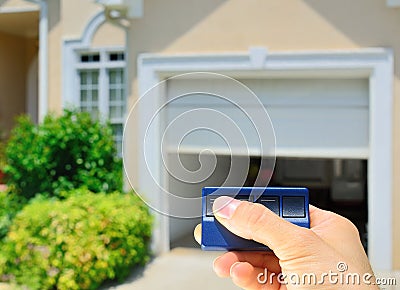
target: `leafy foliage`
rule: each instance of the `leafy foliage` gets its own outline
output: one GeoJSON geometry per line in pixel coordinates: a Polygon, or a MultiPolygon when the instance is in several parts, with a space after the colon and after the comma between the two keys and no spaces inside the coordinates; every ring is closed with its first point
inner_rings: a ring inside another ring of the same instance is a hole
{"type": "Polygon", "coordinates": [[[152,219],[146,206],[136,195],[115,193],[107,194],[101,193],[95,194],[85,189],[81,189],[68,193],[69,197],[63,200],[51,199],[36,197],[16,216],[4,242],[0,256],[0,273],[3,280],[25,286],[31,289],[95,289],[106,279],[121,279],[125,277],[132,266],[145,263],[148,259],[148,244],[151,232],[152,219]]]}
{"type": "Polygon", "coordinates": [[[15,216],[23,207],[26,203],[26,199],[22,196],[13,194],[11,189],[4,191],[0,191],[0,240],[2,240],[6,235],[12,223],[12,221],[15,216]]]}
{"type": "Polygon", "coordinates": [[[5,160],[6,159],[5,154],[5,140],[3,131],[0,127],[0,183],[2,183],[2,177],[3,179],[2,172],[4,167],[6,163],[5,160]]]}
{"type": "Polygon", "coordinates": [[[26,116],[19,117],[17,125],[12,131],[6,150],[7,163],[5,170],[8,180],[8,184],[14,186],[17,192],[29,199],[39,193],[60,197],[63,192],[84,186],[94,192],[111,192],[122,188],[122,164],[120,159],[116,157],[116,151],[113,140],[111,127],[98,121],[94,121],[88,113],[80,113],[66,109],[60,118],[49,114],[41,125],[36,125],[26,116]]]}

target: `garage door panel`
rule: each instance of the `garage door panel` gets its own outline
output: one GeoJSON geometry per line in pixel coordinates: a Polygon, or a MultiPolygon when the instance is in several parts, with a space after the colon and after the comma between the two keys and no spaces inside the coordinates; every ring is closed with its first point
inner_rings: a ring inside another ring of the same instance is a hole
{"type": "MultiPolygon", "coordinates": [[[[345,157],[364,158],[368,157],[369,137],[369,118],[368,79],[246,79],[242,81],[253,90],[261,100],[270,115],[276,133],[277,154],[284,156],[315,157],[345,157]]],[[[177,100],[169,104],[167,108],[167,124],[179,115],[188,111],[204,108],[211,109],[225,114],[244,136],[247,143],[245,149],[239,137],[236,131],[229,130],[229,126],[221,130],[223,135],[227,135],[231,142],[230,146],[221,138],[214,133],[200,130],[194,134],[187,135],[180,145],[179,150],[190,152],[197,152],[205,147],[224,154],[260,154],[260,145],[258,135],[252,123],[243,115],[243,111],[258,120],[263,118],[259,107],[246,101],[246,96],[239,96],[230,87],[223,83],[202,79],[196,80],[172,81],[168,83],[168,99],[183,93],[205,91],[209,88],[228,97],[232,95],[240,106],[238,107],[224,100],[202,93],[194,93],[182,99],[177,100]]],[[[178,137],[185,135],[185,126],[177,127],[168,134],[168,138],[176,141],[178,137]]],[[[202,117],[214,123],[222,123],[206,114],[202,117]]],[[[176,143],[171,146],[176,150],[176,143]]],[[[195,121],[190,119],[188,123],[195,121]]]]}
{"type": "Polygon", "coordinates": [[[247,150],[258,154],[270,152],[269,148],[274,148],[274,132],[270,128],[270,123],[264,109],[258,108],[246,108],[242,110],[233,106],[229,107],[203,106],[172,106],[168,108],[167,121],[168,127],[166,130],[166,142],[170,151],[175,151],[178,146],[184,151],[199,151],[203,149],[211,149],[222,154],[237,154],[242,155],[246,154],[247,150]],[[261,149],[261,142],[266,141],[270,143],[264,144],[261,149]],[[188,115],[188,119],[185,119],[184,115],[188,115]]]}
{"type": "Polygon", "coordinates": [[[352,108],[339,109],[335,110],[324,108],[315,109],[309,108],[270,108],[268,111],[273,122],[276,136],[277,147],[294,148],[321,148],[325,147],[348,148],[364,148],[368,147],[368,114],[368,110],[364,109],[352,108]]]}
{"type": "Polygon", "coordinates": [[[289,80],[285,79],[272,79],[266,80],[258,79],[256,80],[240,80],[246,85],[259,97],[264,105],[269,106],[301,106],[324,107],[368,107],[368,89],[369,83],[367,79],[293,79],[289,80]]]}
{"type": "MultiPolygon", "coordinates": [[[[369,84],[368,79],[259,79],[253,80],[249,79],[240,79],[239,81],[251,89],[265,106],[296,106],[329,107],[368,107],[368,94],[369,84]]],[[[241,106],[254,105],[253,101],[249,100],[250,96],[238,96],[235,86],[230,86],[223,82],[219,82],[215,80],[193,79],[187,80],[173,80],[168,82],[169,100],[173,99],[174,105],[228,105],[227,99],[235,100],[241,106]],[[194,92],[213,92],[213,95],[208,95],[204,93],[198,94],[194,92]]]]}
{"type": "Polygon", "coordinates": [[[208,79],[189,79],[171,80],[167,82],[168,101],[173,101],[173,105],[224,105],[228,105],[232,103],[236,103],[241,106],[245,106],[250,104],[254,104],[254,97],[252,100],[253,93],[245,88],[238,82],[224,79],[219,78],[214,80],[208,79]],[[247,91],[248,91],[248,95],[242,95],[247,91]]]}
{"type": "MultiPolygon", "coordinates": [[[[310,108],[273,108],[268,109],[275,131],[277,147],[303,150],[307,148],[319,149],[328,148],[347,149],[352,150],[358,149],[363,150],[368,147],[368,110],[360,108],[334,109],[321,108],[317,110],[310,108]]],[[[190,151],[210,148],[222,153],[228,154],[231,152],[241,154],[248,148],[250,152],[260,152],[260,140],[252,121],[233,108],[217,108],[208,106],[225,115],[230,119],[225,125],[221,124],[226,130],[213,131],[203,130],[196,130],[188,134],[187,123],[178,121],[172,130],[168,131],[169,138],[175,142],[169,142],[172,148],[176,148],[176,140],[183,140],[180,145],[182,150],[190,151]],[[230,129],[232,125],[244,136],[247,148],[243,148],[242,138],[230,129]]],[[[169,109],[168,122],[170,125],[176,117],[189,111],[201,109],[200,107],[174,107],[169,109]]],[[[254,108],[247,108],[246,112],[257,120],[258,110],[254,108]]],[[[213,114],[203,114],[209,125],[219,121],[213,119],[213,114]]],[[[193,124],[200,123],[192,116],[193,124]]]]}

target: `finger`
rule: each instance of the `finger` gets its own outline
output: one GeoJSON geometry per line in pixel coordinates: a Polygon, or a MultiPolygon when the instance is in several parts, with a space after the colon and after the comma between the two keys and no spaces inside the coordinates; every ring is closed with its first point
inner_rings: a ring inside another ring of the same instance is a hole
{"type": "Polygon", "coordinates": [[[194,232],[194,237],[197,243],[201,245],[201,224],[199,224],[195,227],[194,232]]]}
{"type": "Polygon", "coordinates": [[[215,259],[214,262],[213,267],[218,276],[223,277],[228,277],[230,274],[230,269],[233,264],[239,262],[247,262],[251,264],[256,267],[267,268],[271,271],[277,273],[281,271],[278,258],[271,252],[267,253],[253,252],[228,252],[215,259]]]}
{"type": "Polygon", "coordinates": [[[241,288],[254,290],[259,289],[278,289],[280,286],[277,281],[275,273],[270,273],[267,269],[259,267],[255,267],[247,262],[238,262],[233,264],[230,270],[230,275],[234,283],[241,288]]]}
{"type": "Polygon", "coordinates": [[[309,242],[314,233],[306,229],[295,225],[283,219],[261,204],[252,203],[244,201],[240,201],[226,196],[222,196],[217,198],[214,202],[213,207],[214,215],[220,223],[233,233],[246,239],[251,239],[266,245],[274,251],[278,258],[283,259],[304,254],[308,251],[312,251],[312,243],[309,242]],[[301,249],[302,253],[297,250],[301,249]]]}

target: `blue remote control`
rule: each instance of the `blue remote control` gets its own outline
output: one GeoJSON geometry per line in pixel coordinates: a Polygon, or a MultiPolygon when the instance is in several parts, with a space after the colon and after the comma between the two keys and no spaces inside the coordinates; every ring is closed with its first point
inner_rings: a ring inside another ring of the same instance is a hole
{"type": "Polygon", "coordinates": [[[202,231],[201,248],[204,250],[227,251],[235,250],[238,251],[261,251],[270,250],[268,247],[257,242],[239,237],[230,232],[215,219],[212,210],[213,203],[216,198],[220,196],[229,196],[238,199],[262,204],[281,217],[299,226],[310,228],[309,211],[309,196],[307,188],[271,187],[262,188],[260,187],[205,187],[202,191],[202,231]]]}

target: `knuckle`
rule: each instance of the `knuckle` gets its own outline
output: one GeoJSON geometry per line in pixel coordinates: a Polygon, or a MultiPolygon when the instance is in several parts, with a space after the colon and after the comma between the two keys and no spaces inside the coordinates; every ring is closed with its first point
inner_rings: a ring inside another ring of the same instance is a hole
{"type": "Polygon", "coordinates": [[[345,226],[349,231],[349,232],[353,234],[353,235],[358,237],[359,236],[359,232],[358,229],[353,222],[352,223],[349,219],[345,218],[344,217],[345,221],[344,222],[345,226]]]}
{"type": "Polygon", "coordinates": [[[296,229],[296,233],[295,238],[297,239],[296,241],[301,245],[309,245],[313,242],[317,241],[318,239],[316,234],[308,228],[299,227],[296,229]]]}
{"type": "Polygon", "coordinates": [[[250,230],[250,237],[252,237],[258,234],[263,231],[266,227],[266,223],[268,219],[268,213],[265,208],[265,207],[259,204],[249,204],[247,210],[246,216],[247,216],[245,225],[248,230],[249,232],[250,230]]]}
{"type": "Polygon", "coordinates": [[[242,202],[236,211],[233,219],[236,225],[244,228],[248,228],[248,229],[252,228],[256,225],[261,224],[263,223],[264,215],[264,208],[263,206],[259,204],[255,204],[248,202],[242,202]]]}
{"type": "Polygon", "coordinates": [[[359,233],[358,229],[353,222],[348,219],[348,218],[338,215],[337,216],[337,221],[341,226],[344,230],[350,234],[355,237],[359,237],[359,233]]]}

